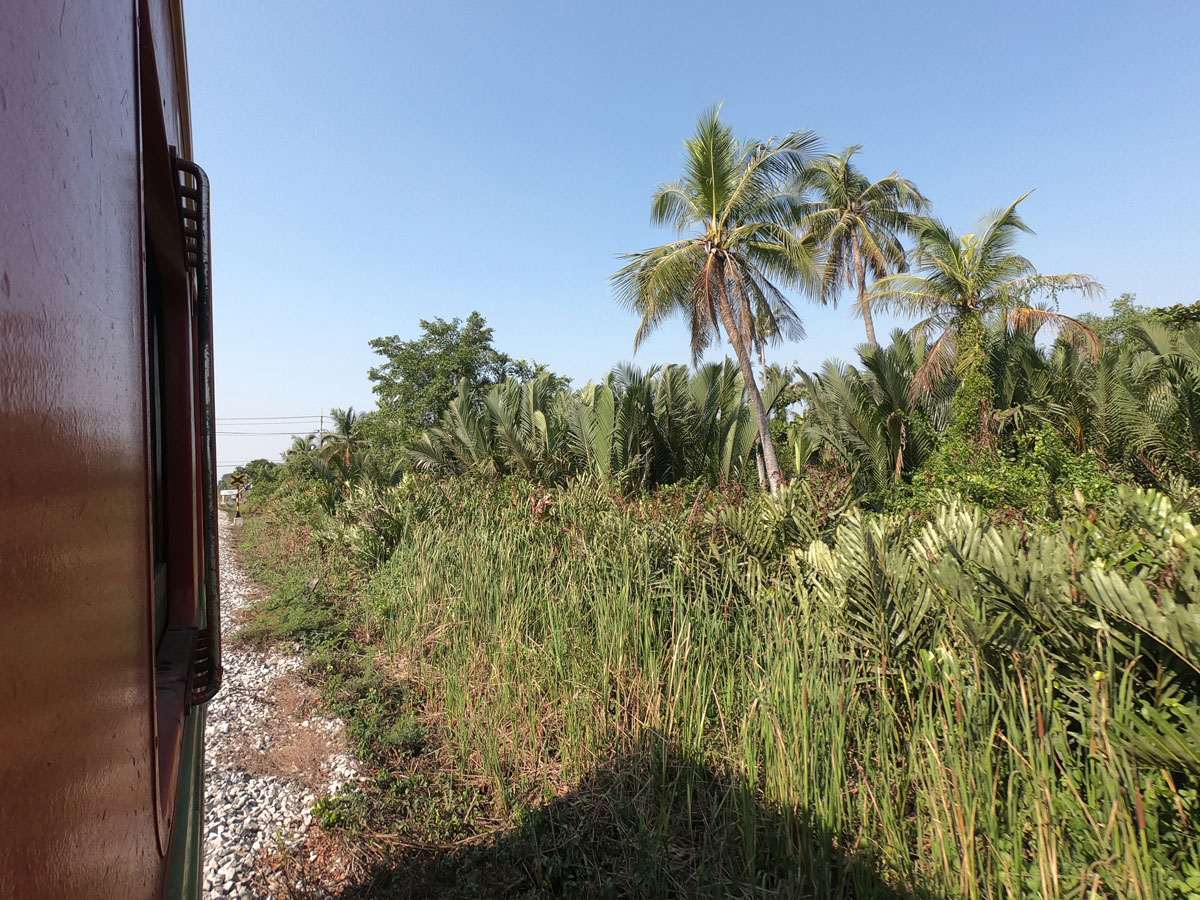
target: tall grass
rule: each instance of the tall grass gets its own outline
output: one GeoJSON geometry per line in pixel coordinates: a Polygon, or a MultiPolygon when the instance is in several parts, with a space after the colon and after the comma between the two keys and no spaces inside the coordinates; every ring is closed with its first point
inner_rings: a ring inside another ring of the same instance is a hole
{"type": "Polygon", "coordinates": [[[330,554],[359,553],[364,566],[381,563],[360,597],[361,629],[385,646],[394,670],[417,682],[458,769],[486,778],[499,815],[526,826],[547,810],[537,837],[561,857],[560,869],[546,875],[541,849],[537,885],[577,896],[1200,898],[1197,766],[1151,748],[1182,740],[1195,709],[1200,639],[1200,536],[1159,497],[1128,491],[1108,509],[1075,512],[1044,532],[994,525],[970,508],[950,505],[922,527],[900,517],[821,513],[820,497],[723,509],[679,488],[630,501],[582,482],[548,492],[513,482],[410,483],[349,505],[348,525],[325,529],[330,554]],[[1165,590],[1179,606],[1172,625],[1156,617],[1165,590]]]}

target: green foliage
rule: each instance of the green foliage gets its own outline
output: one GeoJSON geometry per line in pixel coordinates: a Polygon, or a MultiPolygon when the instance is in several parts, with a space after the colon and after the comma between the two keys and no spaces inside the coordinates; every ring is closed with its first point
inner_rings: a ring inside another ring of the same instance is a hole
{"type": "Polygon", "coordinates": [[[1033,519],[1060,516],[1064,505],[1078,496],[1090,504],[1103,499],[1114,489],[1114,481],[1100,467],[1095,456],[1089,453],[1079,456],[1070,451],[1056,431],[1047,423],[1024,436],[1025,444],[1020,451],[1004,452],[993,447],[981,448],[949,437],[907,488],[902,486],[888,494],[889,508],[930,510],[947,497],[955,496],[984,508],[1033,519]]]}
{"type": "Polygon", "coordinates": [[[261,458],[240,466],[223,476],[218,483],[218,490],[229,489],[231,476],[239,474],[245,476],[246,483],[250,486],[249,499],[251,503],[270,497],[280,486],[285,477],[280,464],[261,458]]]}
{"type": "Polygon", "coordinates": [[[1001,510],[1007,514],[1045,516],[1050,510],[1050,483],[1045,472],[1037,467],[1012,461],[993,448],[986,449],[951,447],[939,451],[908,487],[898,486],[888,497],[890,508],[901,509],[930,510],[949,497],[958,497],[991,510],[1001,510]]]}
{"type": "Polygon", "coordinates": [[[422,336],[406,342],[396,335],[374,339],[369,344],[385,361],[370,370],[369,377],[379,404],[379,416],[387,430],[398,434],[400,442],[412,439],[423,430],[434,425],[457,393],[460,383],[465,381],[472,396],[482,393],[486,388],[510,378],[525,381],[545,376],[557,387],[565,386],[567,380],[549,373],[542,365],[512,358],[493,347],[493,331],[479,312],[472,312],[465,321],[455,318],[448,322],[440,318],[420,321],[422,336]]]}
{"type": "Polygon", "coordinates": [[[789,431],[795,472],[833,462],[851,467],[859,492],[891,509],[931,510],[948,492],[994,510],[1016,510],[1021,516],[1055,517],[1077,490],[1091,503],[1107,496],[1116,482],[1135,482],[1161,489],[1194,513],[1200,508],[1200,329],[1171,331],[1144,319],[1132,326],[1121,347],[1108,347],[1097,360],[1066,339],[1039,348],[1030,329],[1009,330],[999,322],[986,330],[978,320],[964,324],[975,352],[958,360],[958,372],[947,372],[928,392],[917,391],[918,377],[929,357],[926,343],[913,335],[894,334],[890,345],[878,351],[860,349],[861,367],[828,364],[817,375],[802,374],[807,409],[789,431]]]}
{"type": "MultiPolygon", "coordinates": [[[[477,401],[464,381],[439,424],[409,448],[408,455],[416,469],[440,475],[465,474],[493,478],[512,473],[543,484],[561,483],[570,476],[587,474],[607,483],[644,488],[701,478],[711,485],[744,478],[759,431],[748,402],[745,383],[737,367],[728,361],[704,366],[690,377],[682,366],[670,366],[644,373],[630,366],[617,367],[602,384],[591,383],[578,392],[555,391],[547,378],[521,384],[511,380],[493,387],[477,401]]],[[[768,411],[775,407],[788,383],[787,373],[776,371],[765,385],[761,397],[768,411]]]]}
{"type": "Polygon", "coordinates": [[[340,631],[344,625],[338,610],[327,602],[323,594],[299,576],[293,576],[276,590],[268,601],[255,607],[251,617],[238,633],[238,638],[247,643],[261,647],[280,641],[312,646],[328,639],[331,631],[340,631]]]}
{"type": "Polygon", "coordinates": [[[1192,304],[1179,304],[1168,307],[1147,307],[1136,303],[1136,294],[1123,293],[1111,302],[1109,315],[1105,316],[1087,313],[1080,316],[1080,321],[1092,328],[1107,345],[1123,346],[1127,336],[1131,335],[1142,323],[1148,320],[1172,330],[1185,331],[1200,325],[1200,301],[1192,304]]]}
{"type": "Polygon", "coordinates": [[[1149,311],[1148,316],[1152,319],[1170,328],[1181,330],[1187,330],[1200,325],[1200,301],[1190,304],[1178,304],[1166,307],[1155,308],[1149,311]]]}
{"type": "Polygon", "coordinates": [[[1098,289],[1088,275],[1039,275],[1014,246],[1027,227],[1011,204],[965,236],[912,215],[924,199],[896,176],[869,185],[844,155],[803,166],[816,138],[805,132],[767,143],[740,143],[712,110],[687,145],[684,179],[656,191],[653,218],[683,233],[680,241],[632,255],[613,282],[642,319],[638,341],[676,312],[688,316],[695,356],[726,332],[739,361],[696,368],[618,369],[581,389],[496,351],[483,319],[423,322],[421,339],[371,342],[387,362],[371,372],[381,410],[363,418],[338,410],[330,438],[299,437],[283,465],[260,471],[262,512],[244,532],[274,592],[242,632],[249,641],[296,640],[314,648],[314,673],[373,776],[317,805],[325,828],[382,839],[387,864],[371,876],[415,895],[946,898],[1200,896],[1200,333],[1192,307],[1150,312],[1122,294],[1109,317],[1070,319],[1031,298],[1098,289]],[[865,316],[876,301],[927,315],[913,331],[811,375],[764,368],[760,393],[750,354],[800,323],[777,286],[818,286],[818,242],[829,251],[823,288],[854,283],[865,316]],[[916,275],[906,275],[899,233],[917,232],[916,275]],[[1053,345],[1037,340],[1043,325],[1063,330],[1053,345]],[[785,486],[773,447],[786,439],[785,486]],[[796,196],[804,186],[821,190],[820,203],[796,196]],[[805,411],[790,423],[784,408],[800,400],[805,411]],[[771,488],[754,477],[760,452],[771,488]]]}
{"type": "Polygon", "coordinates": [[[1157,486],[1169,488],[1172,478],[1180,477],[1193,486],[1200,484],[1200,327],[1184,331],[1173,331],[1152,322],[1145,322],[1133,329],[1120,352],[1110,351],[1103,386],[1110,427],[1107,431],[1111,441],[1106,448],[1110,457],[1123,458],[1129,467],[1157,486]]]}
{"type": "Polygon", "coordinates": [[[861,353],[862,369],[828,362],[817,375],[802,374],[809,405],[796,435],[797,445],[810,448],[802,455],[807,462],[816,452],[852,467],[859,490],[866,494],[883,492],[924,466],[937,445],[938,435],[935,424],[945,419],[945,390],[925,394],[914,390],[914,380],[927,355],[926,341],[897,331],[888,347],[880,349],[865,348],[861,353]]]}
{"type": "Polygon", "coordinates": [[[799,561],[798,553],[815,541],[827,538],[855,505],[852,481],[845,475],[828,477],[826,472],[814,472],[792,482],[774,496],[757,494],[744,504],[727,504],[719,507],[708,517],[735,546],[743,547],[754,574],[761,574],[764,565],[785,562],[795,565],[799,561]]]}
{"type": "Polygon", "coordinates": [[[1136,303],[1136,295],[1126,292],[1111,301],[1109,314],[1105,316],[1089,313],[1082,314],[1078,319],[1094,331],[1106,345],[1120,346],[1131,331],[1145,320],[1150,309],[1136,303]]]}
{"type": "MultiPolygon", "coordinates": [[[[1200,530],[1162,494],[1122,487],[1094,503],[1072,495],[1053,528],[1036,521],[1003,522],[958,499],[933,507],[925,519],[859,510],[848,475],[827,482],[818,466],[778,496],[713,496],[680,489],[621,495],[579,480],[548,489],[517,480],[407,479],[394,489],[390,519],[407,521],[386,556],[361,562],[363,585],[353,617],[376,644],[374,663],[347,665],[339,652],[323,656],[364,756],[381,761],[379,775],[319,810],[328,827],[391,834],[438,849],[432,856],[399,853],[386,868],[398,882],[486,897],[502,872],[510,889],[532,896],[578,895],[743,896],[1151,897],[1177,895],[1200,868],[1195,742],[1200,715],[1200,530]],[[410,685],[383,689],[383,672],[414,672],[410,685]],[[464,840],[482,848],[469,854],[448,847],[464,840]],[[851,865],[841,848],[859,847],[851,865]]],[[[1029,450],[1047,476],[1073,457],[1048,424],[1029,450]]],[[[344,545],[328,545],[329,556],[347,559],[344,545]]]]}
{"type": "Polygon", "coordinates": [[[355,413],[354,408],[345,409],[335,408],[330,411],[331,428],[321,435],[316,451],[323,461],[327,462],[336,457],[346,466],[350,466],[355,456],[366,450],[370,445],[364,434],[361,415],[355,413]]]}
{"type": "MultiPolygon", "coordinates": [[[[923,317],[917,328],[923,335],[939,331],[915,380],[917,390],[930,391],[952,367],[965,382],[973,369],[983,364],[982,327],[990,320],[997,320],[1007,329],[1024,329],[1034,333],[1043,326],[1062,329],[1098,349],[1098,337],[1079,321],[1050,309],[1030,305],[1035,296],[1048,294],[1055,303],[1060,292],[1071,290],[1090,295],[1103,289],[1089,276],[1077,274],[1040,275],[1029,260],[1014,251],[1020,234],[1032,231],[1016,211],[1024,195],[1005,209],[991,213],[977,224],[975,233],[958,236],[943,222],[928,218],[917,224],[916,274],[896,274],[878,280],[871,290],[871,302],[923,317]]],[[[965,416],[968,410],[964,398],[955,417],[961,428],[969,428],[965,416]]],[[[990,410],[980,406],[976,415],[985,429],[990,410]]]]}

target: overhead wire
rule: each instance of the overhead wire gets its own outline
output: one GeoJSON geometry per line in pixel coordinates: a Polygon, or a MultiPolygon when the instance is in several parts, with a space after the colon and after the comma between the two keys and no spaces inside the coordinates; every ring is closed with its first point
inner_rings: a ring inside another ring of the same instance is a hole
{"type": "MultiPolygon", "coordinates": [[[[229,430],[217,430],[216,437],[293,437],[320,430],[326,419],[331,419],[328,414],[302,414],[297,415],[223,416],[215,417],[218,429],[223,427],[229,430]],[[257,426],[264,428],[294,428],[290,431],[268,430],[251,430],[257,426]]],[[[216,467],[220,469],[237,468],[255,460],[243,460],[237,461],[221,460],[216,463],[216,467]]]]}
{"type": "Polygon", "coordinates": [[[322,414],[302,415],[272,416],[218,416],[217,421],[244,421],[295,420],[299,419],[304,420],[315,420],[321,418],[322,414]]]}

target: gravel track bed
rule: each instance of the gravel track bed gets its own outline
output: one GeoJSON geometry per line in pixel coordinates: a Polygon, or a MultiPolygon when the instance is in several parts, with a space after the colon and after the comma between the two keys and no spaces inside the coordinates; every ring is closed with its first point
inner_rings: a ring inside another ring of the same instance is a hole
{"type": "MultiPolygon", "coordinates": [[[[257,870],[268,851],[297,847],[312,823],[311,808],[316,801],[359,775],[354,760],[345,753],[341,722],[310,713],[309,704],[295,700],[305,689],[296,677],[307,661],[298,647],[288,652],[264,651],[227,642],[223,651],[224,681],[218,696],[209,704],[206,736],[205,835],[204,888],[206,898],[264,898],[270,896],[257,870]]],[[[232,525],[220,516],[222,625],[223,639],[229,642],[240,618],[259,591],[240,569],[235,552],[232,525]]]]}

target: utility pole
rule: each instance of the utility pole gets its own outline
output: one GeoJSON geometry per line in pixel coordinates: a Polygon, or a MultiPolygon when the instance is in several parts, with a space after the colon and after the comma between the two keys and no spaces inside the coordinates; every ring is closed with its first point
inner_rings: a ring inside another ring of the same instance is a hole
{"type": "Polygon", "coordinates": [[[324,428],[323,424],[324,418],[323,412],[320,416],[320,425],[318,439],[318,447],[323,446],[323,440],[324,428]]]}

